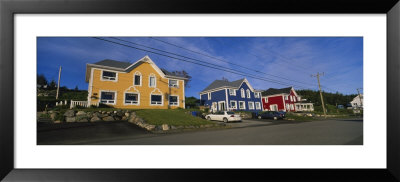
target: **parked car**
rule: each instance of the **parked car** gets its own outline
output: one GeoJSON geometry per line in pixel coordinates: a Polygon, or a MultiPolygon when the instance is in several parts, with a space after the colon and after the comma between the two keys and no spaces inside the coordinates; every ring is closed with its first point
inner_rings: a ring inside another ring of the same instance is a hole
{"type": "Polygon", "coordinates": [[[206,115],[206,119],[209,120],[213,120],[222,121],[226,123],[228,122],[235,121],[240,121],[243,119],[240,116],[240,115],[233,113],[235,112],[229,111],[218,111],[218,112],[211,114],[206,115]]]}
{"type": "Polygon", "coordinates": [[[258,118],[259,119],[275,119],[273,120],[283,119],[285,117],[284,114],[280,113],[276,111],[267,111],[259,113],[258,118]]]}
{"type": "Polygon", "coordinates": [[[286,112],[284,111],[276,111],[280,114],[282,114],[282,117],[285,118],[286,114],[286,112]]]}

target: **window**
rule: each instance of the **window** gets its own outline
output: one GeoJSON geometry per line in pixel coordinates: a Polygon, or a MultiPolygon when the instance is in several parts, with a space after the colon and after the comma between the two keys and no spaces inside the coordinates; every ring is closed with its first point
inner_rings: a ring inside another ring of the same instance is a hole
{"type": "Polygon", "coordinates": [[[151,105],[162,105],[162,95],[151,95],[151,105]]]}
{"type": "Polygon", "coordinates": [[[208,100],[211,100],[211,93],[208,93],[208,100]]]}
{"type": "Polygon", "coordinates": [[[245,93],[243,87],[241,90],[241,97],[244,98],[245,98],[245,93]]]}
{"type": "Polygon", "coordinates": [[[239,109],[245,109],[246,107],[245,106],[245,102],[243,101],[239,101],[239,109]]]}
{"type": "Polygon", "coordinates": [[[290,104],[290,109],[293,110],[294,110],[294,105],[292,104],[290,104]]]}
{"type": "Polygon", "coordinates": [[[136,93],[125,93],[125,104],[128,105],[138,105],[139,101],[139,95],[136,93]]]}
{"type": "Polygon", "coordinates": [[[169,87],[178,87],[178,80],[169,80],[169,87]]]}
{"type": "Polygon", "coordinates": [[[217,109],[217,103],[216,102],[212,102],[212,108],[210,108],[214,111],[218,110],[217,109]]]}
{"type": "Polygon", "coordinates": [[[236,96],[236,91],[233,89],[229,89],[229,94],[233,96],[236,96]]]}
{"type": "Polygon", "coordinates": [[[260,94],[259,92],[254,92],[254,96],[255,98],[259,98],[260,97],[259,93],[260,94]]]}
{"type": "Polygon", "coordinates": [[[116,72],[104,71],[103,69],[102,74],[102,80],[108,80],[112,81],[116,80],[116,75],[117,73],[116,72]]]}
{"type": "Polygon", "coordinates": [[[288,96],[285,96],[285,100],[288,100],[288,96]]]}
{"type": "Polygon", "coordinates": [[[116,93],[114,92],[109,92],[101,91],[100,102],[100,103],[109,104],[115,104],[116,100],[115,97],[116,99],[116,93]]]}
{"type": "Polygon", "coordinates": [[[179,104],[178,100],[178,96],[169,96],[169,105],[174,106],[178,106],[179,104]]]}
{"type": "Polygon", "coordinates": [[[137,74],[135,74],[134,77],[134,85],[137,86],[141,86],[141,75],[137,74]]]}
{"type": "Polygon", "coordinates": [[[266,102],[264,103],[268,103],[268,97],[265,97],[264,101],[266,102]]]}
{"type": "Polygon", "coordinates": [[[261,103],[259,102],[255,102],[256,110],[261,110],[261,103]]]}
{"type": "Polygon", "coordinates": [[[236,101],[230,101],[230,108],[233,109],[237,109],[237,105],[236,101]]]}
{"type": "Polygon", "coordinates": [[[149,87],[156,87],[156,77],[154,76],[150,76],[149,79],[149,87]]]}
{"type": "Polygon", "coordinates": [[[296,98],[297,97],[293,96],[293,101],[296,102],[296,98]]]}
{"type": "Polygon", "coordinates": [[[248,105],[250,110],[254,110],[254,102],[248,102],[248,105]]]}
{"type": "Polygon", "coordinates": [[[290,96],[290,101],[293,102],[293,96],[290,96]]]}
{"type": "Polygon", "coordinates": [[[247,97],[247,98],[251,98],[250,92],[251,91],[247,89],[246,91],[247,97]]]}
{"type": "Polygon", "coordinates": [[[290,110],[290,105],[288,104],[286,104],[286,110],[290,110]]]}

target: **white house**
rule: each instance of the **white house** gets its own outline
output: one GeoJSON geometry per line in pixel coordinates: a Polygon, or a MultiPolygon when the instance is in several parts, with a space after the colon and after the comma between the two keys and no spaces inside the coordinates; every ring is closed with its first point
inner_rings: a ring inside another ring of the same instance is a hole
{"type": "Polygon", "coordinates": [[[355,109],[362,108],[363,106],[363,94],[359,94],[361,95],[358,95],[349,103],[351,104],[353,109],[355,109]],[[361,96],[361,99],[360,97],[361,96]]]}

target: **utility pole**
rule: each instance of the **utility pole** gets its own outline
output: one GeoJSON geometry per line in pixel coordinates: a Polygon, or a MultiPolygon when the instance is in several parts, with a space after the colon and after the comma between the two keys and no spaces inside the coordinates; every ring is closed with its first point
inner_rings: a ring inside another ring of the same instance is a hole
{"type": "Polygon", "coordinates": [[[357,88],[357,90],[360,102],[360,108],[363,104],[362,103],[361,94],[360,96],[360,91],[359,90],[363,88],[357,88]]]}
{"type": "Polygon", "coordinates": [[[323,76],[324,74],[325,73],[320,74],[318,71],[316,75],[311,75],[311,77],[317,77],[319,90],[320,94],[321,101],[324,114],[325,119],[326,117],[326,112],[323,98],[321,89],[320,80],[320,76],[323,76]]]}
{"type": "Polygon", "coordinates": [[[62,69],[60,65],[59,71],[58,82],[57,88],[56,99],[58,99],[59,93],[60,82],[61,72],[62,69]]]}

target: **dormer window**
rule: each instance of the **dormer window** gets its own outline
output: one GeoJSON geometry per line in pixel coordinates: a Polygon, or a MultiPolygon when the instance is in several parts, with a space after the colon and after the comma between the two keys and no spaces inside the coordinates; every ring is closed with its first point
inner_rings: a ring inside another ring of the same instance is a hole
{"type": "Polygon", "coordinates": [[[178,80],[169,80],[169,87],[176,87],[177,89],[178,85],[178,80]]]}
{"type": "Polygon", "coordinates": [[[115,72],[106,71],[102,71],[102,80],[106,80],[115,81],[116,79],[116,77],[117,73],[115,72]]]}

